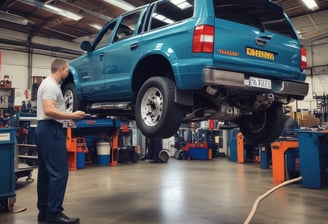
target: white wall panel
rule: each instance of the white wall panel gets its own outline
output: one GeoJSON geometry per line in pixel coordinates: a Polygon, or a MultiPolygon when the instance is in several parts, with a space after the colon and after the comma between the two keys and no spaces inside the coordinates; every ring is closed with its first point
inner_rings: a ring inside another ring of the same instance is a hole
{"type": "Polygon", "coordinates": [[[14,31],[1,28],[0,29],[0,38],[14,40],[25,40],[27,39],[27,35],[26,34],[14,31]]]}
{"type": "MultiPolygon", "coordinates": [[[[29,80],[29,76],[46,76],[50,74],[50,66],[52,61],[54,60],[55,56],[51,56],[41,55],[45,51],[41,50],[36,50],[37,54],[32,53],[31,64],[31,68],[29,68],[28,58],[28,54],[26,51],[27,47],[23,46],[9,45],[4,43],[0,43],[0,51],[2,55],[1,68],[0,73],[1,77],[0,78],[3,79],[4,75],[9,75],[12,82],[12,87],[20,89],[27,89],[31,87],[28,86],[29,80]],[[31,71],[31,74],[28,72],[31,71]]],[[[69,42],[55,39],[40,37],[34,37],[31,41],[35,44],[42,44],[42,45],[58,47],[79,51],[79,43],[75,42],[69,42]]],[[[0,27],[0,39],[7,39],[13,41],[25,42],[27,40],[28,36],[25,34],[18,32],[2,29],[0,27]]],[[[49,52],[48,50],[47,54],[54,55],[59,52],[49,52]]]]}
{"type": "MultiPolygon", "coordinates": [[[[314,98],[315,95],[319,95],[328,94],[328,38],[322,38],[322,39],[306,46],[308,63],[308,67],[311,68],[306,70],[307,75],[308,75],[306,80],[309,84],[309,92],[307,96],[303,101],[297,101],[297,109],[305,109],[313,111],[317,108],[316,101],[314,98]]],[[[296,108],[295,104],[293,104],[295,107],[296,108]]]]}
{"type": "Polygon", "coordinates": [[[327,65],[328,61],[327,54],[328,56],[328,38],[326,43],[319,44],[315,44],[312,46],[308,46],[306,47],[308,63],[309,66],[314,66],[327,65]]]}
{"type": "Polygon", "coordinates": [[[80,43],[74,42],[70,42],[54,39],[39,37],[36,37],[32,38],[32,40],[33,43],[38,43],[47,45],[52,46],[56,46],[64,48],[66,48],[74,50],[80,50],[80,43]]]}
{"type": "Polygon", "coordinates": [[[32,76],[48,76],[50,73],[50,69],[52,61],[56,58],[47,56],[40,55],[33,55],[32,60],[32,76]]]}
{"type": "Polygon", "coordinates": [[[1,79],[3,79],[5,75],[9,75],[13,87],[16,88],[26,89],[28,80],[27,81],[28,71],[28,58],[26,53],[16,52],[12,51],[0,50],[2,55],[1,75],[1,79]]]}

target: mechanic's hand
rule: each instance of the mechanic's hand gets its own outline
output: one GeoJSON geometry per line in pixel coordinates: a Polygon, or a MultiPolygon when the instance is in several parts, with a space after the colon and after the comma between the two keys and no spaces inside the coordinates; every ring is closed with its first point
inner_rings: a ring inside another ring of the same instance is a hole
{"type": "Polygon", "coordinates": [[[82,111],[78,111],[80,110],[73,112],[72,115],[73,115],[72,118],[73,119],[77,120],[82,119],[86,116],[86,113],[82,111]]]}

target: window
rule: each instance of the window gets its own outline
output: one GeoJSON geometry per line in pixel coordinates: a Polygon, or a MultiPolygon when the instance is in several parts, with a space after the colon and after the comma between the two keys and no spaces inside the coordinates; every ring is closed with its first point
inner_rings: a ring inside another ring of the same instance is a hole
{"type": "Polygon", "coordinates": [[[256,27],[262,31],[269,31],[277,33],[296,39],[296,35],[293,29],[285,17],[282,10],[278,7],[272,7],[272,3],[263,1],[251,1],[246,4],[239,0],[213,0],[215,10],[215,14],[217,18],[219,18],[251,26],[256,27]]]}
{"type": "Polygon", "coordinates": [[[150,30],[154,29],[168,25],[179,21],[184,20],[193,16],[194,4],[194,0],[179,1],[175,0],[169,0],[171,1],[166,1],[160,2],[155,6],[153,11],[152,14],[150,25],[150,30]]]}
{"type": "Polygon", "coordinates": [[[136,11],[138,12],[134,12],[123,17],[114,38],[114,42],[116,42],[127,38],[133,36],[141,13],[141,11],[136,11]]]}
{"type": "Polygon", "coordinates": [[[95,47],[95,51],[96,50],[103,47],[108,45],[110,37],[112,33],[114,26],[115,28],[116,20],[115,22],[111,22],[111,23],[107,25],[107,27],[103,30],[102,31],[95,41],[98,42],[95,47]]]}

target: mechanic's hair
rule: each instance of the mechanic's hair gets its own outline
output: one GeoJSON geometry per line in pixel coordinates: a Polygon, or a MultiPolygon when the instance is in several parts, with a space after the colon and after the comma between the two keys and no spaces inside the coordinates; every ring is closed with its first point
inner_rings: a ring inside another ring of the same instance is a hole
{"type": "Polygon", "coordinates": [[[67,65],[67,61],[63,59],[56,59],[52,62],[51,67],[51,73],[54,73],[58,71],[58,69],[67,65]]]}

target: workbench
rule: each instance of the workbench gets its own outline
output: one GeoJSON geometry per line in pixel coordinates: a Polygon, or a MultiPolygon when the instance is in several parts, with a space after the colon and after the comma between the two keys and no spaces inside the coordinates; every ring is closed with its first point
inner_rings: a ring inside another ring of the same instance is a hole
{"type": "MultiPolygon", "coordinates": [[[[118,161],[118,131],[121,125],[120,121],[116,119],[108,118],[87,117],[81,120],[74,121],[75,125],[74,127],[66,127],[66,144],[68,155],[68,160],[70,172],[78,169],[78,164],[79,158],[82,154],[80,153],[86,153],[83,150],[84,145],[81,142],[81,137],[90,136],[100,136],[102,135],[111,136],[112,142],[110,157],[110,161],[109,166],[116,166],[118,161]]],[[[85,159],[83,157],[79,159],[85,159]]]]}

